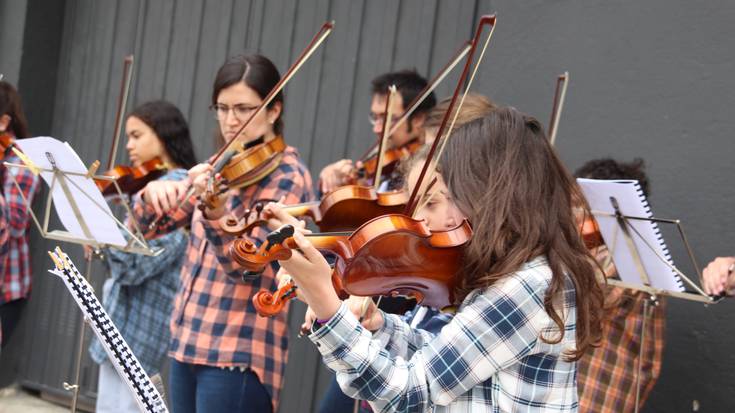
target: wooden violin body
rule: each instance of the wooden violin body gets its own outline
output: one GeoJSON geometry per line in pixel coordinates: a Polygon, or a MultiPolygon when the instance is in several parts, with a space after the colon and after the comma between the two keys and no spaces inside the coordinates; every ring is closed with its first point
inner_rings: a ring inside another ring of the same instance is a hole
{"type": "Polygon", "coordinates": [[[263,178],[275,168],[280,160],[280,156],[286,148],[286,144],[282,136],[279,136],[269,141],[241,151],[238,151],[222,169],[220,173],[227,180],[229,185],[234,186],[242,184],[248,184],[263,178]]]}
{"type": "Polygon", "coordinates": [[[7,150],[15,145],[15,141],[13,137],[8,134],[3,133],[1,134],[0,135],[0,156],[1,154],[3,158],[5,156],[4,155],[7,150]]]}
{"type": "MultiPolygon", "coordinates": [[[[430,231],[425,223],[400,214],[392,214],[376,218],[366,223],[351,234],[319,234],[307,237],[319,251],[328,251],[338,257],[334,267],[333,282],[336,292],[359,296],[372,296],[377,295],[414,297],[420,303],[436,308],[443,308],[454,304],[454,289],[464,246],[472,236],[472,230],[466,221],[457,227],[446,231],[430,231]]],[[[262,272],[269,262],[288,259],[296,245],[290,237],[279,243],[268,241],[258,249],[249,240],[239,239],[230,243],[229,252],[233,259],[249,271],[262,272]]]]}
{"type": "Polygon", "coordinates": [[[117,192],[114,182],[120,187],[121,192],[130,195],[135,193],[142,189],[148,183],[158,178],[164,174],[167,168],[163,161],[157,157],[143,163],[139,166],[131,166],[119,165],[101,174],[115,179],[111,180],[96,179],[95,182],[105,196],[115,195],[117,192]]]}
{"type": "MultiPolygon", "coordinates": [[[[423,145],[417,140],[412,140],[412,141],[400,147],[385,150],[382,170],[381,174],[391,174],[395,169],[399,162],[407,158],[420,149],[423,145]]],[[[363,161],[363,167],[357,171],[358,178],[363,178],[369,176],[374,176],[376,172],[378,163],[378,156],[373,156],[363,161]]]]}

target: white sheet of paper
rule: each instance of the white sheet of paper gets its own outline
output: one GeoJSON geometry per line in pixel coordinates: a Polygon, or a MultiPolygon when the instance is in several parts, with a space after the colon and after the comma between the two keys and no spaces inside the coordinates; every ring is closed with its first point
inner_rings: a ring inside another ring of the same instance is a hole
{"type": "MultiPolygon", "coordinates": [[[[67,183],[70,191],[94,240],[99,243],[123,247],[127,244],[121,231],[111,216],[112,212],[100,191],[92,179],[84,176],[76,176],[66,175],[67,183]]],[[[41,168],[52,169],[52,159],[60,171],[85,174],[88,170],[75,151],[66,143],[51,137],[35,137],[16,141],[21,150],[37,165],[41,168]]],[[[87,239],[80,223],[76,216],[68,199],[61,186],[56,181],[52,195],[55,210],[60,219],[62,224],[67,231],[77,237],[87,239]]],[[[41,176],[50,187],[53,177],[53,172],[42,172],[41,176]]]]}
{"type": "MultiPolygon", "coordinates": [[[[640,236],[631,230],[630,233],[652,287],[672,291],[684,291],[681,279],[660,257],[664,258],[669,264],[673,265],[669,251],[655,222],[640,220],[627,220],[628,224],[636,229],[640,236]],[[649,245],[656,251],[652,251],[649,245]]],[[[636,180],[596,180],[579,178],[577,180],[592,210],[612,214],[616,213],[609,198],[615,197],[623,215],[648,218],[653,216],[647,201],[636,180]]],[[[613,252],[613,261],[622,280],[631,284],[642,285],[640,276],[622,231],[615,217],[603,215],[595,215],[603,238],[606,244],[613,252]],[[615,245],[610,244],[615,240],[615,245]]]]}

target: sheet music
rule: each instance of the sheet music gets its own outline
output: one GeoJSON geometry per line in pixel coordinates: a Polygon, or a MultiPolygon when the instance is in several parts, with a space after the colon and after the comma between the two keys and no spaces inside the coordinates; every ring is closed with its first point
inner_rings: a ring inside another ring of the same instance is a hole
{"type": "MultiPolygon", "coordinates": [[[[93,180],[84,176],[66,175],[70,192],[80,210],[93,238],[98,243],[121,247],[125,247],[127,243],[116,223],[111,217],[112,212],[93,180]]],[[[66,143],[51,137],[37,137],[15,141],[21,149],[39,168],[53,169],[52,161],[60,171],[85,174],[87,169],[74,150],[66,143]]],[[[66,195],[57,181],[52,194],[55,210],[66,230],[78,238],[87,239],[66,195]]],[[[41,176],[50,187],[54,174],[51,172],[42,172],[41,176]]]]}
{"type": "Polygon", "coordinates": [[[148,413],[167,413],[168,411],[162,397],[122,336],[106,312],[89,284],[79,272],[69,258],[57,248],[57,252],[51,252],[57,262],[65,262],[70,264],[61,269],[57,268],[48,271],[62,278],[62,279],[83,313],[90,327],[94,332],[105,350],[109,359],[119,375],[128,386],[141,411],[148,413]]]}
{"type": "MultiPolygon", "coordinates": [[[[655,222],[640,220],[627,220],[628,225],[636,229],[630,231],[633,240],[652,287],[672,291],[685,291],[678,275],[666,262],[673,266],[673,262],[665,242],[655,222]]],[[[637,181],[633,180],[596,180],[579,178],[577,180],[593,212],[599,211],[609,214],[615,214],[610,198],[617,199],[621,213],[628,216],[648,218],[652,218],[650,207],[637,181]]],[[[595,214],[603,239],[613,253],[613,261],[622,280],[628,283],[638,285],[642,284],[638,271],[623,234],[615,217],[595,214]]]]}

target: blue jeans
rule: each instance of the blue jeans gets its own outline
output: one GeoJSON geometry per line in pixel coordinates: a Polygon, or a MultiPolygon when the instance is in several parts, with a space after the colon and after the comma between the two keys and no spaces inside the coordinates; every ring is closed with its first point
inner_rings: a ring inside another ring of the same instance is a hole
{"type": "Polygon", "coordinates": [[[272,413],[271,397],[254,372],[250,370],[242,372],[238,369],[232,370],[209,366],[184,363],[171,359],[170,384],[172,411],[176,413],[206,413],[211,412],[272,413]]]}

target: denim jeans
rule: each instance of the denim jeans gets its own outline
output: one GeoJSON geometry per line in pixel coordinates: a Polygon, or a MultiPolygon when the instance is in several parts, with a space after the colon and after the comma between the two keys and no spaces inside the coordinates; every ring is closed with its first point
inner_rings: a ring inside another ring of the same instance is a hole
{"type": "Polygon", "coordinates": [[[184,363],[171,359],[170,379],[171,405],[173,413],[206,413],[211,412],[272,413],[271,397],[254,372],[248,369],[242,372],[238,369],[232,370],[217,367],[184,363]]]}

